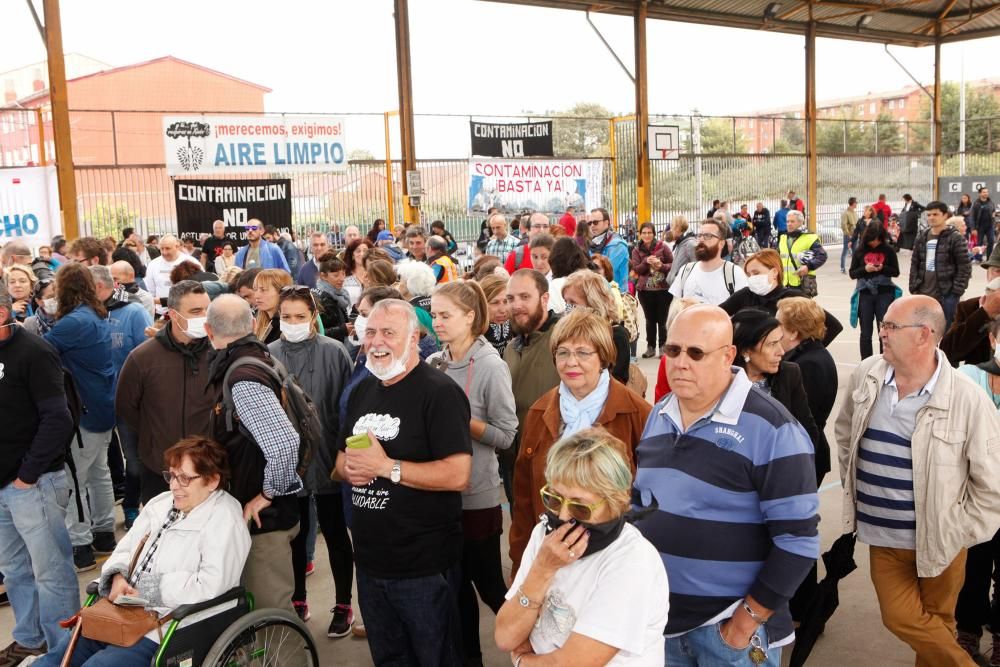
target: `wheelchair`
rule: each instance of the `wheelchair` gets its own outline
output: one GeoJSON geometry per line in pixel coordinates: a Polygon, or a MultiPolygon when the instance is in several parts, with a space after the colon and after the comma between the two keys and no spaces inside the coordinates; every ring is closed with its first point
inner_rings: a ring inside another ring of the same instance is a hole
{"type": "MultiPolygon", "coordinates": [[[[256,667],[319,667],[319,661],[315,643],[304,623],[291,611],[269,608],[255,610],[253,595],[238,585],[216,598],[199,603],[182,605],[173,610],[172,620],[165,624],[159,649],[150,662],[152,667],[240,667],[252,665],[256,667]],[[206,611],[215,611],[211,615],[181,627],[183,620],[206,611]]],[[[93,605],[98,600],[97,581],[88,584],[85,606],[93,605]]]]}

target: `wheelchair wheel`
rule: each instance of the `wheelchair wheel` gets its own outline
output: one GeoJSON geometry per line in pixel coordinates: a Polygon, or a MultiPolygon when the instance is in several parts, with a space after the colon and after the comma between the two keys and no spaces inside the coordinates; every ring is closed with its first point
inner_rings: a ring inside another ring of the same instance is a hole
{"type": "Polygon", "coordinates": [[[315,644],[308,629],[293,612],[273,608],[257,610],[241,618],[226,629],[213,644],[202,664],[206,667],[318,667],[319,663],[315,644]]]}

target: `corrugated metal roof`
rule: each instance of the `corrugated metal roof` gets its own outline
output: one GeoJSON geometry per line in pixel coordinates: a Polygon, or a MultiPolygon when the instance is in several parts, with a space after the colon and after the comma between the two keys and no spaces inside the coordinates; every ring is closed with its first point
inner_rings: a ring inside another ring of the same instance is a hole
{"type": "MultiPolygon", "coordinates": [[[[993,0],[825,0],[769,2],[765,0],[648,0],[648,18],[799,34],[805,34],[810,19],[816,23],[817,36],[824,37],[917,46],[933,44],[938,31],[944,43],[1000,35],[1000,2],[993,0]],[[771,17],[765,18],[765,12],[772,4],[778,6],[771,17]]],[[[636,7],[635,0],[487,0],[494,2],[538,6],[632,16],[636,7]]]]}

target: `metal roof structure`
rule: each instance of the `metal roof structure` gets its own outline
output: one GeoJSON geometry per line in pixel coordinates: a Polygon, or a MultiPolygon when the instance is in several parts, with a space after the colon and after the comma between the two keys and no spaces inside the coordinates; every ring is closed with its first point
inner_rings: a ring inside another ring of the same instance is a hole
{"type": "MultiPolygon", "coordinates": [[[[993,0],[883,0],[874,1],[825,0],[770,2],[763,0],[649,0],[645,3],[648,18],[673,21],[805,35],[810,21],[815,22],[816,36],[908,46],[927,46],[935,44],[939,34],[941,44],[1000,35],[1000,2],[993,0]]],[[[633,17],[637,8],[637,0],[483,0],[494,2],[583,11],[633,17]]]]}

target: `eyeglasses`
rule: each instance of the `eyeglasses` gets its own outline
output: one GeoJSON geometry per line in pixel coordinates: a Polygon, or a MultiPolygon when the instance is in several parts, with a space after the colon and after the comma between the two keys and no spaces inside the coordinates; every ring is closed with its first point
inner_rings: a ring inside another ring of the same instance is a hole
{"type": "Polygon", "coordinates": [[[700,233],[695,235],[695,238],[702,241],[712,239],[718,239],[723,237],[715,234],[705,233],[700,233]]]}
{"type": "Polygon", "coordinates": [[[729,345],[725,345],[715,349],[707,351],[697,347],[685,347],[674,344],[666,344],[663,349],[666,355],[670,358],[676,358],[680,355],[682,351],[693,361],[697,362],[703,360],[705,356],[729,347],[729,345]]]}
{"type": "Polygon", "coordinates": [[[162,471],[162,476],[165,482],[169,485],[175,479],[180,487],[185,488],[195,479],[203,477],[200,475],[189,476],[182,473],[174,473],[170,471],[162,471]]]}
{"type": "Polygon", "coordinates": [[[571,357],[574,358],[581,363],[585,363],[595,356],[598,352],[594,351],[578,350],[574,351],[564,348],[558,348],[554,354],[555,360],[562,363],[568,361],[571,357]]]}
{"type": "Polygon", "coordinates": [[[540,490],[540,494],[543,506],[548,510],[558,515],[561,511],[563,507],[567,508],[571,517],[577,521],[586,522],[590,521],[595,510],[606,502],[605,499],[593,504],[587,504],[576,501],[570,500],[556,493],[547,485],[540,490]]]}
{"type": "Polygon", "coordinates": [[[927,324],[900,324],[889,321],[884,321],[879,324],[879,329],[882,330],[896,331],[907,328],[920,328],[927,327],[930,329],[927,324]]]}

